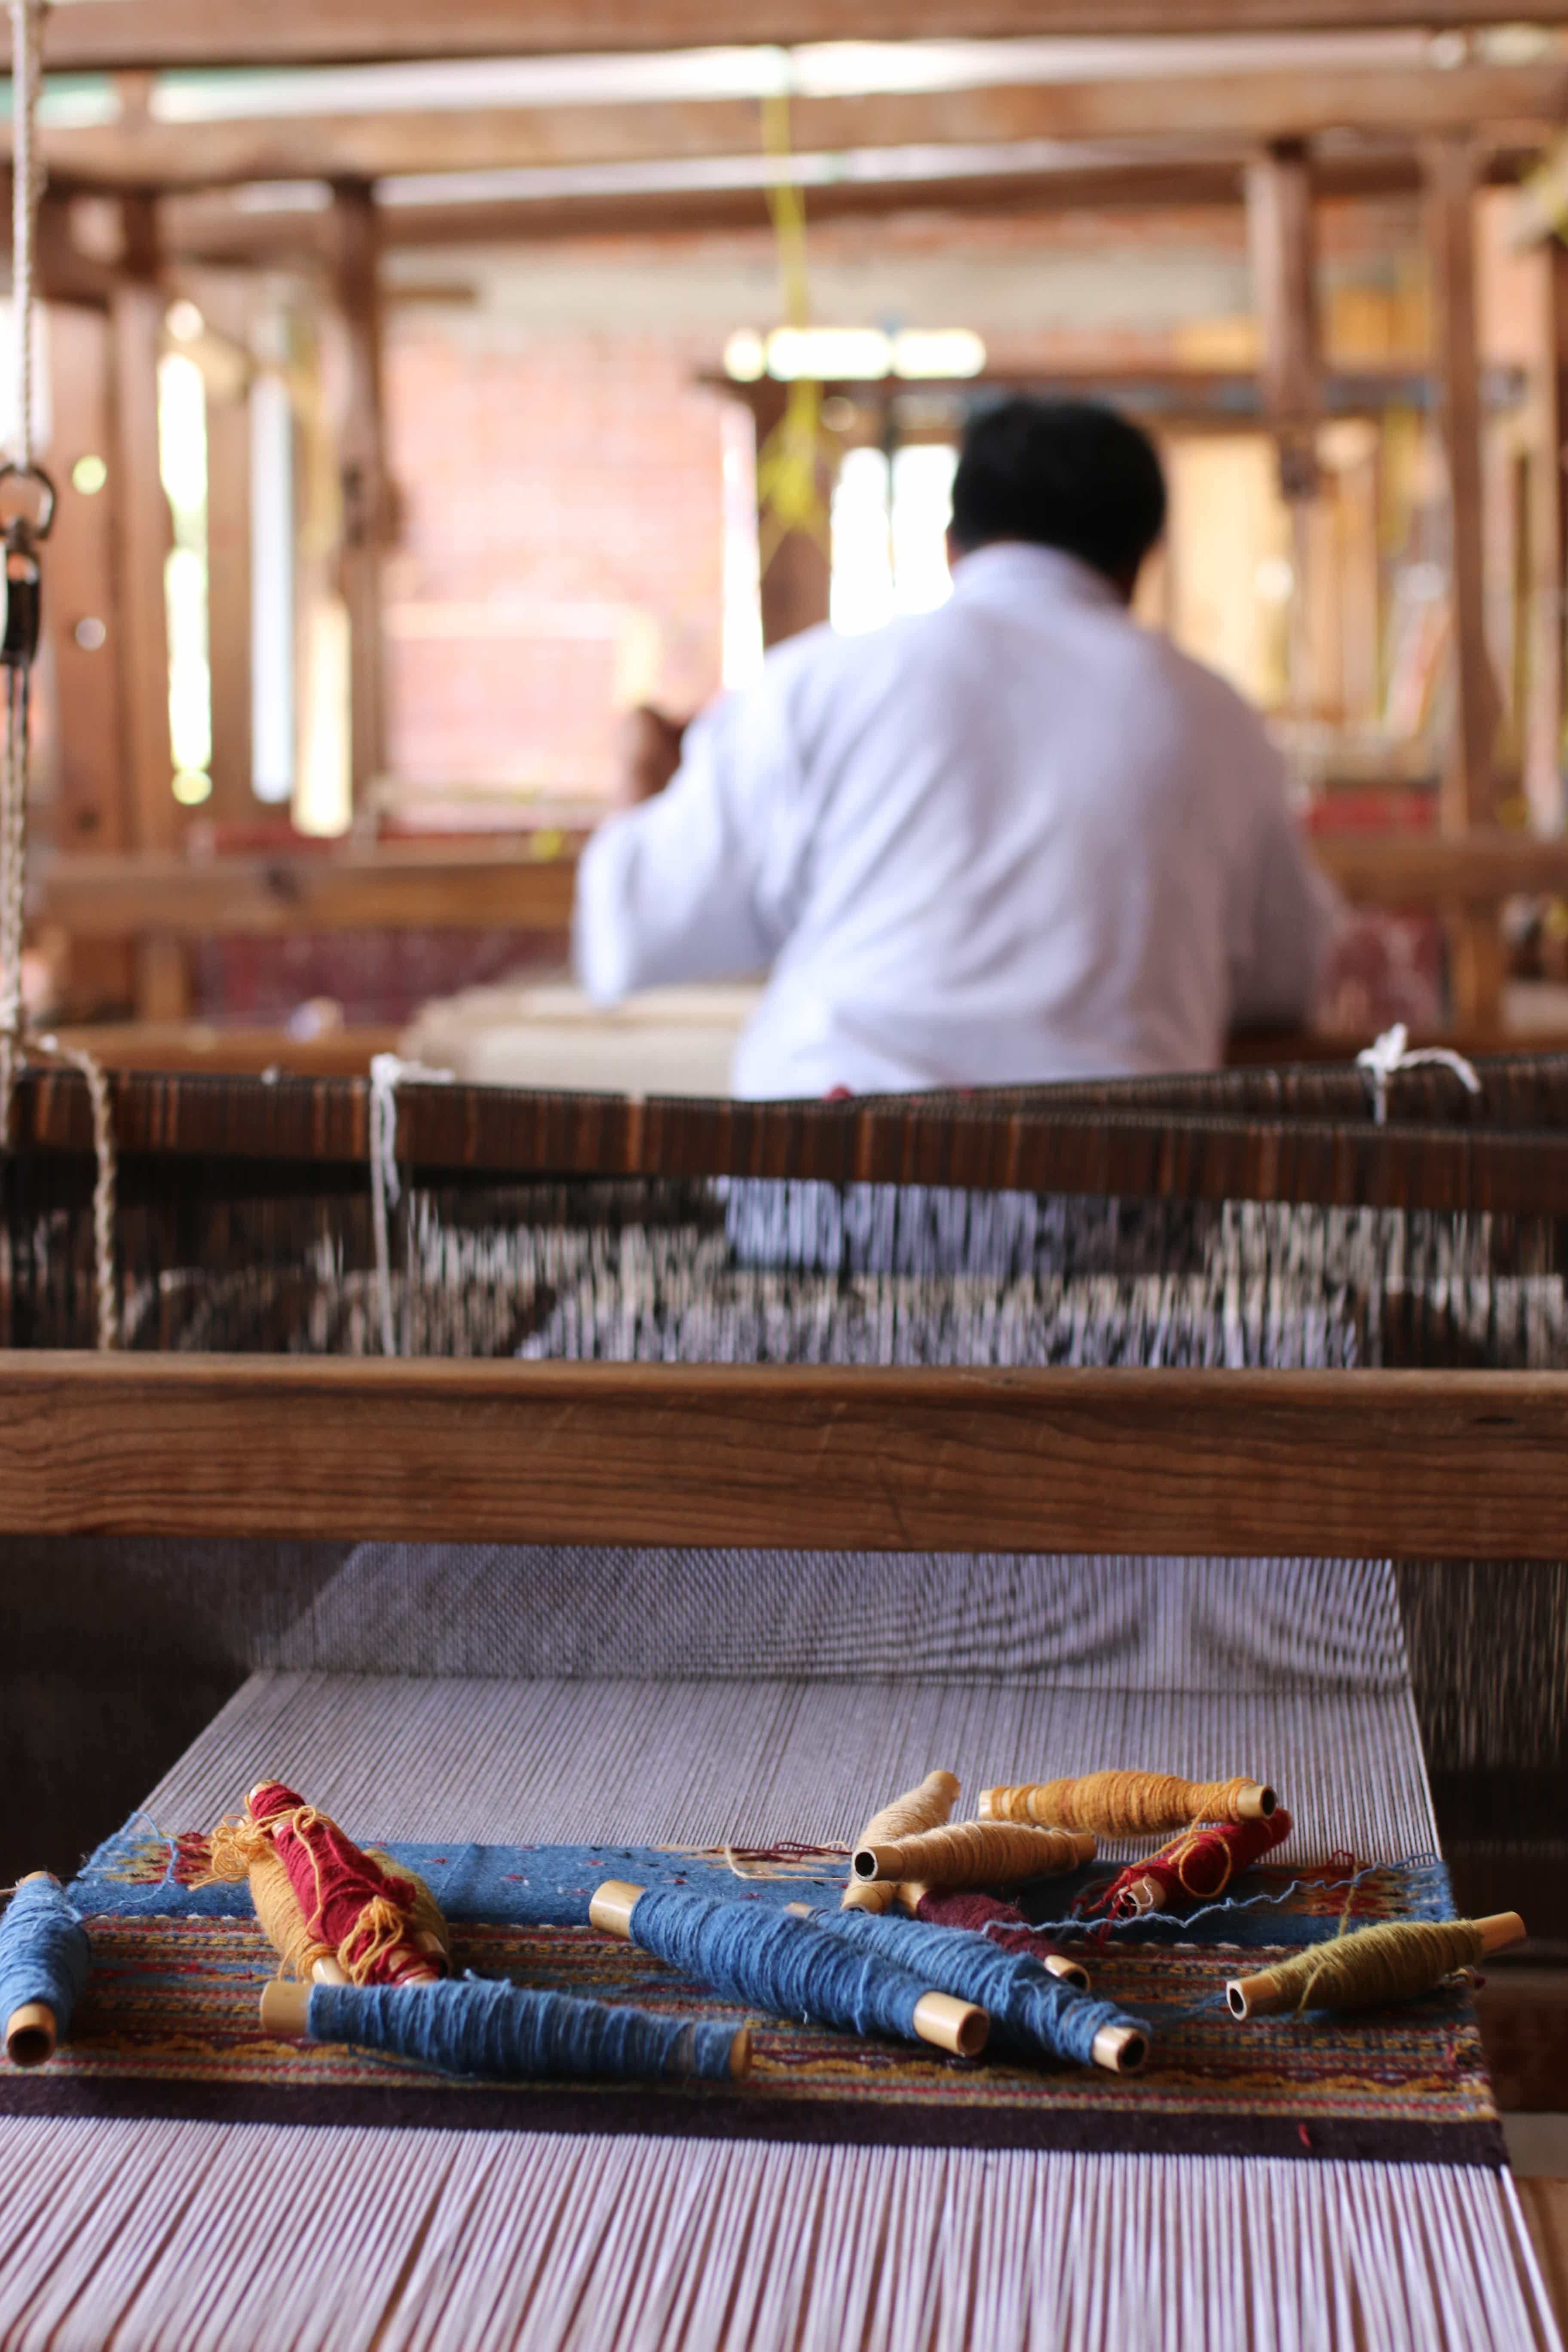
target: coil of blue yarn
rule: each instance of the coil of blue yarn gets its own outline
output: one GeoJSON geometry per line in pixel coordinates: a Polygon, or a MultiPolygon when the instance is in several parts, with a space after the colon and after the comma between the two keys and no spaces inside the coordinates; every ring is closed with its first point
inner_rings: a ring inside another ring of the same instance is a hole
{"type": "Polygon", "coordinates": [[[345,2042],[408,2058],[448,2074],[509,2080],[549,2078],[730,2078],[739,2032],[733,2023],[658,2018],[643,2010],[471,1977],[397,1987],[313,1986],[310,1994],[306,2030],[313,2041],[345,2042]]]}
{"type": "Polygon", "coordinates": [[[87,1981],[90,1958],[89,1939],[79,1916],[50,1874],[37,1873],[20,1882],[0,1922],[0,2019],[5,2021],[6,2051],[13,2063],[25,2067],[42,2063],[52,2054],[56,2040],[68,2034],[75,2007],[87,1981]]]}
{"type": "Polygon", "coordinates": [[[869,1947],[932,1986],[982,2006],[991,2013],[994,2036],[1012,2050],[1085,2065],[1093,2063],[1095,2037],[1105,2025],[1129,2029],[1139,2037],[1141,2057],[1148,2029],[1115,2007],[1048,1973],[1033,1957],[1002,1950],[974,1933],[888,1914],[835,1909],[812,1913],[812,1922],[832,1936],[869,1947]]]}
{"type": "Polygon", "coordinates": [[[825,1932],[812,1921],[741,1903],[726,1903],[693,1894],[651,1889],[642,1893],[630,1916],[630,1935],[646,1949],[716,1990],[777,2016],[916,2040],[915,2008],[934,1986],[880,1954],[825,1932]]]}

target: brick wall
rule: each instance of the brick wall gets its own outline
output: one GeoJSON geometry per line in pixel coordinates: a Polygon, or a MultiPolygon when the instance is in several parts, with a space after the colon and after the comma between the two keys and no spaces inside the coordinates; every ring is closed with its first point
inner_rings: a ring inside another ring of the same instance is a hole
{"type": "MultiPolygon", "coordinates": [[[[520,250],[393,257],[385,392],[393,465],[404,503],[404,536],[387,572],[389,767],[402,788],[479,785],[594,797],[606,788],[614,708],[645,695],[689,709],[711,694],[721,677],[722,404],[692,379],[717,365],[731,331],[777,323],[779,297],[772,241],[762,231],[579,241],[520,250]]],[[[1000,369],[1036,365],[1250,364],[1256,351],[1244,223],[1239,208],[989,218],[920,214],[822,224],[810,229],[814,311],[822,321],[977,327],[1000,369]]],[[[1423,325],[1418,208],[1403,200],[1324,206],[1321,227],[1328,336],[1343,360],[1415,355],[1423,325]]]]}
{"type": "Polygon", "coordinates": [[[393,465],[403,504],[402,539],[387,572],[389,760],[393,776],[407,782],[514,784],[571,796],[605,789],[611,709],[638,692],[694,705],[712,693],[719,680],[721,570],[721,404],[691,383],[698,365],[714,361],[711,338],[556,331],[486,342],[432,307],[394,315],[386,352],[386,396],[393,465]]]}

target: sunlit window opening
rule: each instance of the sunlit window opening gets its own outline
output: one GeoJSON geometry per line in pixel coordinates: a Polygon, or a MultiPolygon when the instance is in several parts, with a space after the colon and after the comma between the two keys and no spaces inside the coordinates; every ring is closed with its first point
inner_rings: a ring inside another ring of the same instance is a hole
{"type": "Polygon", "coordinates": [[[907,445],[889,457],[879,447],[858,447],[846,453],[832,501],[830,620],[840,635],[854,635],[876,629],[896,615],[933,610],[946,601],[952,587],[945,548],[957,450],[950,444],[907,445]]]}

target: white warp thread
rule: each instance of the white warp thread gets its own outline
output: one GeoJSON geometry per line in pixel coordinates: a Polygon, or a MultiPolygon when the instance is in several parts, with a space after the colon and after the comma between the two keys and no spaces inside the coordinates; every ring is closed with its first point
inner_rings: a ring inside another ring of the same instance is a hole
{"type": "Polygon", "coordinates": [[[401,1184],[396,1155],[396,1092],[404,1083],[452,1084],[455,1075],[451,1070],[433,1068],[391,1053],[374,1055],[370,1067],[369,1126],[373,1218],[382,1350],[388,1357],[398,1355],[390,1259],[389,1211],[400,1199],[401,1184]]]}
{"type": "Polygon", "coordinates": [[[1386,1123],[1389,1082],[1399,1071],[1425,1065],[1440,1065],[1451,1070],[1472,1096],[1480,1097],[1483,1088],[1474,1067],[1466,1058],[1448,1047],[1408,1048],[1408,1028],[1401,1022],[1379,1035],[1372,1045],[1356,1055],[1357,1066],[1366,1071],[1372,1079],[1374,1124],[1386,1123]]]}

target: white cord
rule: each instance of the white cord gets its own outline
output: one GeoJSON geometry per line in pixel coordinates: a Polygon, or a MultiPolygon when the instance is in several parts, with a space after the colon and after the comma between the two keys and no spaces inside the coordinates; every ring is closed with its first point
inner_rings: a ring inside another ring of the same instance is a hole
{"type": "Polygon", "coordinates": [[[382,1349],[388,1358],[398,1354],[390,1262],[389,1209],[397,1205],[402,1190],[396,1155],[396,1091],[401,1083],[450,1084],[456,1076],[451,1070],[433,1068],[390,1053],[374,1055],[370,1067],[369,1130],[373,1217],[382,1349]]]}
{"type": "Polygon", "coordinates": [[[1440,1065],[1453,1071],[1470,1094],[1479,1097],[1483,1089],[1473,1066],[1455,1050],[1440,1046],[1409,1050],[1406,1024],[1398,1023],[1378,1036],[1373,1045],[1356,1055],[1357,1066],[1368,1073],[1372,1082],[1374,1124],[1386,1124],[1389,1082],[1399,1071],[1424,1065],[1440,1065]]]}

